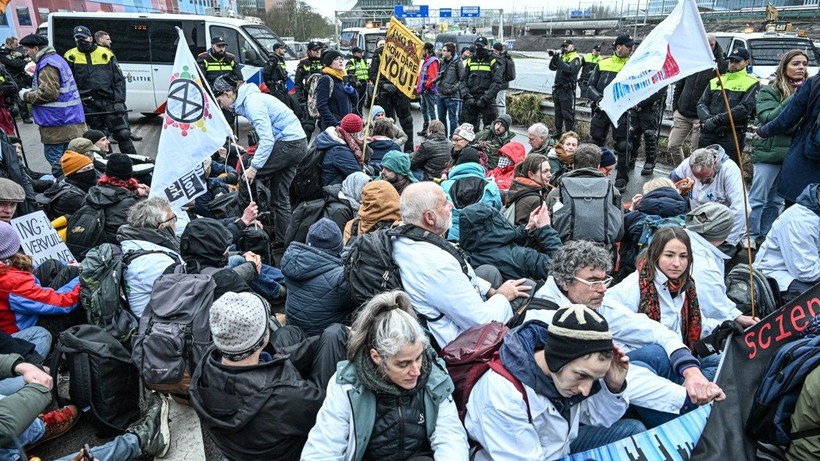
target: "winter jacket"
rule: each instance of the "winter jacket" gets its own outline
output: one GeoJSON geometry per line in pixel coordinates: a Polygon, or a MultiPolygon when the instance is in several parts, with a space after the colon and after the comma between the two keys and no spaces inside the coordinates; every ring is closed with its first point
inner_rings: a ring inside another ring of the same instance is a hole
{"type": "Polygon", "coordinates": [[[544,187],[528,178],[522,177],[516,177],[511,181],[505,206],[509,206],[515,202],[515,220],[513,224],[518,225],[527,225],[530,213],[540,206],[547,195],[544,187]]]}
{"type": "MultiPolygon", "coordinates": [[[[15,447],[14,442],[50,404],[52,399],[52,392],[40,383],[28,383],[15,393],[0,399],[0,447],[15,447]]],[[[4,353],[0,355],[0,380],[15,377],[14,368],[24,360],[20,355],[4,353]]]]}
{"type": "Polygon", "coordinates": [[[346,198],[341,192],[341,184],[327,186],[323,189],[325,194],[325,202],[323,216],[335,222],[342,232],[347,222],[353,219],[356,215],[357,211],[353,209],[349,199],[346,198]]]}
{"type": "Polygon", "coordinates": [[[476,163],[470,162],[454,166],[449,172],[448,179],[440,183],[449,200],[453,203],[452,216],[452,226],[447,234],[447,239],[454,242],[459,241],[459,213],[462,208],[477,202],[486,203],[500,210],[502,205],[499,188],[492,180],[486,178],[484,168],[476,163]]]}
{"type": "MultiPolygon", "coordinates": [[[[683,116],[689,118],[698,118],[697,105],[699,100],[707,86],[709,86],[709,81],[715,76],[714,69],[706,69],[683,79],[678,81],[675,85],[673,92],[673,112],[677,111],[683,116]]],[[[717,64],[721,75],[726,75],[728,67],[728,62],[723,56],[723,50],[717,42],[712,53],[717,64]]]]}
{"type": "MultiPolygon", "coordinates": [[[[275,143],[279,141],[297,141],[305,138],[305,134],[301,127],[298,119],[289,108],[275,97],[261,92],[255,84],[249,83],[244,83],[237,89],[237,96],[234,106],[235,113],[248,119],[252,124],[259,137],[259,141],[250,165],[259,170],[268,163],[275,143]]],[[[283,164],[298,163],[306,153],[297,151],[291,154],[288,159],[272,159],[283,164]]]]}
{"type": "Polygon", "coordinates": [[[317,83],[315,92],[317,109],[320,115],[319,124],[321,131],[329,127],[337,127],[344,116],[352,112],[356,105],[356,93],[349,95],[345,90],[346,85],[344,81],[328,74],[324,74],[317,83]]]}
{"type": "Polygon", "coordinates": [[[551,71],[555,71],[554,88],[563,87],[570,88],[574,88],[578,78],[579,72],[582,66],[583,58],[577,52],[573,51],[565,54],[555,54],[550,61],[549,68],[551,71]]]}
{"type": "Polygon", "coordinates": [[[603,58],[600,55],[596,56],[591,53],[586,54],[582,55],[582,65],[580,74],[578,78],[578,82],[588,82],[589,79],[592,72],[597,66],[598,62],[603,58]]]}
{"type": "MultiPolygon", "coordinates": [[[[745,133],[747,123],[754,113],[757,94],[760,88],[757,78],[743,70],[735,72],[730,72],[722,77],[723,83],[732,113],[735,128],[740,133],[745,133]]],[[[697,110],[700,121],[704,124],[701,133],[721,137],[720,131],[726,131],[730,126],[729,117],[717,77],[709,81],[709,86],[705,89],[698,102],[697,110]],[[715,125],[714,129],[710,131],[708,121],[715,125]]]]}
{"type": "MultiPolygon", "coordinates": [[[[792,434],[805,431],[816,431],[820,426],[820,415],[818,411],[820,404],[818,400],[820,393],[820,367],[816,367],[806,378],[796,402],[794,412],[790,418],[792,434]]],[[[813,435],[792,440],[787,452],[786,460],[791,461],[809,461],[815,459],[820,451],[820,435],[813,435]]]]}
{"type": "Polygon", "coordinates": [[[464,78],[465,70],[463,62],[459,56],[454,56],[450,61],[442,60],[440,64],[439,71],[436,80],[439,96],[443,98],[460,98],[464,87],[464,78]]]}
{"type": "Polygon", "coordinates": [[[470,102],[483,105],[485,107],[491,104],[494,104],[497,94],[502,88],[504,84],[503,78],[504,70],[504,65],[501,59],[496,58],[491,52],[485,50],[486,56],[482,58],[478,53],[464,61],[465,71],[463,81],[466,90],[463,95],[465,99],[465,106],[470,102]]]}
{"type": "MultiPolygon", "coordinates": [[[[606,319],[614,342],[627,352],[647,346],[657,345],[663,348],[668,355],[672,369],[679,372],[686,368],[700,365],[697,360],[683,343],[678,335],[657,322],[650,320],[643,314],[637,314],[629,308],[604,297],[604,302],[596,311],[606,319]]],[[[627,378],[631,403],[642,407],[670,413],[678,413],[687,399],[685,387],[658,376],[648,368],[634,365],[629,367],[627,378]]],[[[534,297],[548,300],[559,306],[566,306],[572,303],[558,286],[553,277],[549,277],[545,285],[535,293],[534,297]]],[[[544,310],[532,310],[527,313],[525,321],[538,320],[551,324],[554,311],[544,310]]]]}
{"type": "Polygon", "coordinates": [[[93,44],[90,52],[82,52],[76,47],[67,51],[64,56],[71,69],[82,99],[91,98],[98,100],[105,100],[124,103],[126,98],[126,81],[114,54],[107,48],[93,44]]]}
{"type": "Polygon", "coordinates": [[[240,67],[233,54],[226,52],[219,54],[214,52],[213,48],[201,53],[197,56],[197,64],[202,71],[209,85],[212,87],[216,79],[223,75],[227,75],[235,81],[240,81],[244,80],[240,67]]]}
{"type": "Polygon", "coordinates": [[[420,69],[416,84],[416,90],[417,94],[429,93],[435,95],[439,94],[437,88],[435,81],[439,71],[439,60],[435,55],[431,55],[421,61],[420,69]]]}
{"type": "Polygon", "coordinates": [[[285,309],[289,324],[301,328],[307,336],[319,335],[329,326],[334,323],[351,324],[350,316],[355,306],[349,294],[344,276],[344,266],[340,257],[323,250],[295,241],[286,250],[281,262],[281,266],[288,292],[285,309]]]}
{"type": "Polygon", "coordinates": [[[41,286],[36,277],[30,272],[19,270],[0,263],[0,330],[8,334],[12,334],[29,327],[37,325],[39,315],[57,315],[68,314],[79,306],[79,278],[74,278],[65,285],[56,289],[41,286]]]}
{"type": "MultiPolygon", "coordinates": [[[[327,460],[362,461],[371,439],[376,418],[377,398],[381,398],[366,387],[358,378],[355,365],[346,360],[338,363],[336,373],[328,385],[327,396],[316,419],[316,424],[311,431],[301,457],[303,461],[327,460]]],[[[428,356],[433,361],[431,371],[423,390],[424,420],[418,423],[424,425],[435,461],[468,461],[469,448],[451,393],[455,386],[447,373],[443,360],[428,351],[428,356]]]]}
{"type": "Polygon", "coordinates": [[[344,179],[352,173],[362,171],[362,166],[358,161],[352,151],[341,137],[336,133],[336,127],[330,127],[318,135],[315,141],[315,148],[325,151],[322,163],[322,185],[325,186],[336,184],[341,184],[344,179]]]}
{"type": "Polygon", "coordinates": [[[506,322],[513,316],[509,301],[502,295],[495,294],[487,299],[486,294],[490,287],[489,283],[478,277],[468,263],[468,273],[465,275],[459,262],[452,254],[428,242],[416,241],[403,237],[398,237],[393,240],[393,259],[398,266],[403,287],[409,297],[416,312],[428,318],[428,327],[437,344],[443,348],[465,330],[471,327],[493,321],[506,322]]]}
{"type": "MultiPolygon", "coordinates": [[[[696,283],[700,308],[705,318],[723,318],[733,320],[743,314],[726,294],[725,273],[726,260],[731,259],[697,233],[687,230],[691,242],[693,258],[692,275],[696,283]]],[[[718,326],[713,324],[710,328],[718,326]]],[[[704,321],[704,327],[708,326],[704,321]]],[[[704,336],[708,333],[704,332],[704,336]]]]}
{"type": "Polygon", "coordinates": [[[412,171],[424,169],[424,180],[430,181],[434,178],[440,178],[450,159],[450,153],[452,145],[445,135],[440,133],[435,133],[424,140],[419,146],[417,151],[411,154],[410,158],[412,171]]]}
{"type": "Polygon", "coordinates": [[[481,447],[474,459],[483,461],[494,460],[526,461],[535,460],[554,460],[570,454],[570,445],[577,436],[580,424],[604,428],[609,427],[621,418],[629,406],[628,394],[632,385],[617,394],[611,393],[601,377],[594,383],[588,396],[579,393],[572,397],[564,397],[559,394],[553,382],[536,363],[534,357],[537,350],[545,348],[549,335],[548,326],[541,322],[530,322],[508,333],[500,350],[501,364],[522,384],[527,395],[527,402],[509,380],[492,370],[487,371],[475,384],[468,400],[465,424],[470,438],[477,441],[481,447]],[[565,408],[563,416],[560,407],[565,408]]]}
{"type": "Polygon", "coordinates": [[[373,168],[376,174],[380,173],[382,167],[381,163],[384,156],[388,151],[395,150],[401,152],[403,151],[402,147],[390,138],[382,136],[374,136],[368,144],[368,146],[373,152],[369,159],[369,163],[373,168]]]}
{"type": "MultiPolygon", "coordinates": [[[[752,163],[782,164],[791,146],[794,130],[789,130],[787,133],[763,139],[752,139],[752,163]]],[[[782,100],[782,96],[772,83],[761,89],[757,96],[756,108],[757,112],[756,125],[761,126],[775,119],[792,101],[794,93],[782,100]]]]}
{"type": "Polygon", "coordinates": [[[762,137],[769,137],[788,133],[795,126],[805,117],[804,121],[801,126],[794,134],[788,154],[784,160],[780,176],[785,179],[778,183],[778,194],[787,200],[796,202],[798,197],[809,184],[820,182],[820,160],[809,159],[805,152],[813,152],[816,148],[810,138],[811,129],[820,113],[820,104],[809,106],[816,92],[820,91],[820,79],[815,75],[807,80],[796,93],[791,102],[774,120],[758,128],[757,134],[762,137]]]}
{"type": "Polygon", "coordinates": [[[601,60],[590,76],[588,84],[588,94],[589,98],[592,102],[597,103],[603,98],[604,90],[614,79],[629,59],[629,57],[621,58],[616,55],[613,55],[601,60]]]}
{"type": "Polygon", "coordinates": [[[689,211],[687,201],[672,187],[663,187],[651,191],[642,197],[637,206],[635,211],[627,211],[624,215],[624,237],[621,242],[620,250],[621,258],[621,274],[627,275],[636,269],[636,260],[640,250],[638,246],[644,227],[644,222],[648,217],[669,218],[684,215],[689,211]]]}
{"type": "Polygon", "coordinates": [[[508,165],[504,167],[497,166],[487,174],[487,177],[493,179],[501,191],[507,191],[510,187],[514,174],[515,167],[523,161],[526,155],[524,146],[520,143],[516,142],[511,142],[502,146],[498,151],[498,157],[505,156],[512,162],[512,165],[508,165]]]}
{"type": "Polygon", "coordinates": [[[271,354],[267,361],[262,361],[257,365],[237,367],[222,364],[219,352],[213,348],[197,366],[191,380],[190,391],[191,403],[204,427],[216,445],[228,459],[235,461],[253,459],[291,461],[298,458],[324,399],[325,390],[302,378],[310,368],[316,348],[308,345],[315,340],[305,340],[287,354],[275,354],[269,345],[262,354],[271,354]]]}
{"type": "Polygon", "coordinates": [[[357,217],[347,223],[344,228],[343,239],[346,245],[352,236],[360,235],[377,230],[380,227],[391,227],[401,221],[400,204],[400,196],[391,183],[383,180],[375,180],[362,187],[362,198],[357,217]]]}
{"type": "Polygon", "coordinates": [[[119,228],[117,236],[124,254],[129,252],[150,251],[151,253],[132,259],[130,263],[125,270],[123,276],[128,288],[126,292],[130,309],[139,320],[151,297],[154,282],[169,266],[180,262],[179,245],[174,237],[152,228],[134,228],[127,224],[119,228]]]}
{"type": "Polygon", "coordinates": [[[487,204],[477,203],[464,208],[460,214],[460,232],[459,243],[462,250],[469,255],[471,264],[478,266],[485,264],[495,265],[505,280],[512,279],[529,278],[535,280],[546,280],[549,273],[548,266],[553,254],[562,244],[557,232],[551,226],[544,226],[533,231],[540,241],[541,247],[545,249],[543,253],[524,246],[529,238],[529,234],[523,226],[514,226],[497,210],[487,204]]]}
{"type": "Polygon", "coordinates": [[[271,94],[278,93],[282,94],[287,93],[288,72],[284,58],[272,52],[268,57],[268,60],[263,71],[263,80],[271,94]]]}
{"type": "Polygon", "coordinates": [[[62,216],[70,216],[80,209],[85,202],[86,192],[66,179],[54,183],[51,187],[41,194],[38,194],[38,202],[44,201],[48,201],[48,205],[45,209],[47,215],[50,220],[54,220],[62,216]]]}
{"type": "Polygon", "coordinates": [[[103,208],[105,217],[105,225],[104,227],[106,242],[111,243],[117,243],[116,237],[119,227],[126,224],[127,212],[138,200],[135,194],[131,190],[121,187],[116,187],[108,185],[92,186],[85,199],[85,204],[89,205],[95,208],[103,208]]]}
{"type": "Polygon", "coordinates": [[[735,223],[730,234],[725,241],[732,245],[737,244],[745,231],[745,211],[748,207],[744,205],[743,180],[741,171],[735,162],[731,161],[726,153],[720,148],[718,155],[717,162],[720,166],[715,176],[710,184],[704,184],[692,174],[689,158],[685,159],[677,168],[669,174],[674,183],[684,178],[693,179],[695,183],[688,195],[690,211],[707,202],[717,202],[730,208],[735,216],[735,223]]]}
{"type": "Polygon", "coordinates": [[[777,281],[780,291],[785,292],[793,280],[809,283],[814,283],[820,281],[820,222],[820,185],[813,184],[808,186],[798,198],[796,204],[786,209],[774,223],[765,241],[756,255],[754,266],[777,281]]]}
{"type": "MultiPolygon", "coordinates": [[[[502,147],[514,140],[515,134],[508,128],[501,137],[497,136],[494,131],[494,124],[492,124],[477,134],[474,143],[478,144],[484,142],[488,145],[485,151],[487,155],[487,167],[490,171],[497,167],[499,155],[498,150],[502,147]]],[[[502,114],[498,118],[507,117],[507,127],[512,127],[511,118],[507,114],[502,114]]]]}

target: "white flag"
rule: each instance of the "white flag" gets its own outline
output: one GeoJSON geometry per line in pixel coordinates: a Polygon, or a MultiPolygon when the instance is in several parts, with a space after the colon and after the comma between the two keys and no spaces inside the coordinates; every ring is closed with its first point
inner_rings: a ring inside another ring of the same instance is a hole
{"type": "Polygon", "coordinates": [[[207,85],[198,72],[197,64],[189,49],[185,38],[181,29],[177,28],[179,34],[179,38],[159,143],[150,196],[163,198],[170,202],[172,207],[186,204],[206,191],[206,185],[202,163],[225,144],[227,137],[232,135],[231,128],[225,119],[219,106],[208,91],[207,85]]]}
{"type": "Polygon", "coordinates": [[[703,70],[716,67],[712,51],[694,0],[680,0],[670,15],[653,29],[641,43],[616,77],[605,89],[600,105],[615,125],[623,113],[667,86],[690,75],[703,70]]]}

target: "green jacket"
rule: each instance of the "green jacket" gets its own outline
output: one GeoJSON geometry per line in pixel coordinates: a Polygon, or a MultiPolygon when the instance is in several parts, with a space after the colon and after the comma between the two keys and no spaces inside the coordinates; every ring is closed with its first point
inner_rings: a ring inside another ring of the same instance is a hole
{"type": "MultiPolygon", "coordinates": [[[[752,159],[754,163],[782,164],[784,159],[788,152],[791,145],[793,130],[786,134],[774,136],[763,139],[754,139],[752,143],[752,159]]],[[[781,101],[782,95],[771,83],[761,89],[757,95],[756,108],[757,115],[756,120],[758,126],[761,126],[775,119],[787,105],[791,102],[793,95],[786,98],[781,101]]]]}
{"type": "MultiPolygon", "coordinates": [[[[792,434],[803,431],[820,429],[820,367],[817,367],[807,376],[802,389],[796,403],[795,410],[791,417],[792,434]]],[[[820,436],[816,435],[810,437],[800,438],[793,440],[787,452],[787,461],[803,461],[816,460],[820,449],[820,436]]]]}
{"type": "MultiPolygon", "coordinates": [[[[31,383],[25,385],[21,390],[0,400],[0,448],[13,445],[12,438],[20,435],[48,405],[52,398],[50,390],[39,384],[31,383]]],[[[18,363],[24,361],[19,354],[0,354],[0,379],[15,377],[14,368],[18,363]]]]}
{"type": "Polygon", "coordinates": [[[485,150],[488,158],[487,167],[489,171],[497,167],[499,157],[498,150],[505,145],[513,140],[515,135],[511,130],[507,130],[502,137],[496,136],[493,130],[494,122],[490,127],[486,128],[478,133],[474,141],[474,144],[482,141],[489,143],[489,147],[485,150]]]}

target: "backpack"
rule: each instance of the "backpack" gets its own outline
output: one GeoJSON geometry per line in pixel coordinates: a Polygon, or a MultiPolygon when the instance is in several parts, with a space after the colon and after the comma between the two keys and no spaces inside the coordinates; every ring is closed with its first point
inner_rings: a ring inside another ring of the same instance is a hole
{"type": "Polygon", "coordinates": [[[756,394],[745,428],[748,435],[760,443],[787,446],[795,439],[815,435],[809,432],[795,434],[791,434],[791,418],[806,376],[820,364],[820,336],[810,335],[783,345],[771,361],[756,394]]]}
{"type": "Polygon", "coordinates": [[[187,396],[190,380],[196,365],[205,354],[212,341],[209,323],[209,310],[214,300],[215,283],[212,276],[220,268],[204,268],[200,274],[186,274],[183,265],[178,265],[173,273],[161,275],[154,284],[150,300],[140,320],[138,333],[133,336],[132,361],[139,371],[145,386],[154,390],[187,396]]]}
{"type": "Polygon", "coordinates": [[[243,210],[239,207],[238,200],[239,191],[232,191],[234,192],[223,193],[216,196],[208,203],[208,207],[211,213],[212,218],[221,220],[222,219],[238,217],[242,215],[243,210]]]}
{"type": "Polygon", "coordinates": [[[479,202],[482,198],[488,182],[487,178],[471,176],[455,180],[449,190],[449,194],[453,203],[455,209],[459,210],[471,205],[479,202]]]}
{"type": "Polygon", "coordinates": [[[77,406],[82,413],[102,436],[106,437],[121,433],[134,421],[140,417],[139,396],[139,376],[137,370],[131,362],[130,354],[117,339],[98,326],[92,325],[76,325],[60,333],[50,364],[51,375],[55,384],[53,391],[57,402],[61,407],[69,403],[58,392],[58,372],[62,368],[70,373],[69,390],[70,402],[77,406]]]}
{"type": "Polygon", "coordinates": [[[540,197],[540,192],[532,190],[524,193],[518,196],[512,201],[508,201],[500,211],[501,213],[511,224],[516,225],[515,221],[516,219],[516,203],[525,197],[530,196],[537,195],[540,197]]]}
{"type": "Polygon", "coordinates": [[[53,203],[63,196],[75,195],[78,197],[84,198],[86,194],[81,189],[62,180],[58,191],[52,195],[47,195],[44,193],[38,193],[36,196],[36,202],[42,209],[48,218],[53,221],[63,215],[53,208],[53,203]]]}
{"type": "Polygon", "coordinates": [[[82,261],[88,252],[93,248],[106,242],[105,223],[106,221],[104,208],[98,208],[88,203],[86,203],[74,214],[68,219],[66,238],[66,243],[68,248],[78,261],[82,261]]]}
{"type": "Polygon", "coordinates": [[[755,315],[762,319],[775,311],[782,305],[779,289],[768,277],[755,267],[741,263],[732,268],[726,276],[725,281],[727,289],[726,293],[729,298],[736,303],[738,309],[746,315],[751,315],[751,290],[749,284],[749,274],[751,270],[754,285],[755,297],[755,315]]]}
{"type": "Polygon", "coordinates": [[[516,79],[516,74],[515,63],[511,56],[507,52],[502,56],[505,66],[503,77],[503,81],[506,83],[510,82],[516,79]]]}
{"type": "Polygon", "coordinates": [[[252,225],[244,229],[240,235],[236,243],[237,249],[241,254],[250,251],[260,256],[263,264],[273,265],[273,259],[269,234],[262,228],[252,225]]]}
{"type": "Polygon", "coordinates": [[[642,231],[637,244],[638,251],[648,246],[655,232],[662,227],[667,227],[672,226],[684,228],[685,226],[685,215],[684,214],[668,217],[662,217],[654,215],[647,215],[642,222],[642,231]]]}
{"type": "Polygon", "coordinates": [[[617,240],[623,224],[623,210],[614,203],[614,187],[608,179],[595,177],[568,177],[564,176],[559,187],[562,207],[553,209],[553,225],[563,242],[582,239],[609,245],[613,245],[617,240]]]}
{"type": "Polygon", "coordinates": [[[449,374],[454,384],[453,397],[462,423],[466,415],[466,406],[471,392],[476,383],[488,370],[492,369],[512,383],[522,395],[527,407],[529,421],[532,422],[532,416],[529,405],[528,397],[522,383],[506,370],[500,360],[499,351],[505,335],[509,332],[509,328],[501,322],[495,322],[471,327],[460,334],[442,350],[441,356],[445,362],[449,374]]]}
{"type": "MultiPolygon", "coordinates": [[[[307,111],[310,118],[317,118],[321,116],[318,110],[316,96],[317,89],[319,82],[324,75],[320,73],[315,73],[308,76],[305,82],[305,86],[308,88],[307,101],[307,111]]],[[[332,95],[334,85],[331,77],[329,80],[330,82],[329,99],[332,95]]]]}
{"type": "Polygon", "coordinates": [[[290,186],[289,193],[291,204],[294,208],[306,201],[319,199],[323,197],[322,172],[322,165],[326,150],[318,149],[314,143],[309,149],[307,153],[298,164],[295,176],[290,186]]]}
{"type": "Polygon", "coordinates": [[[124,272],[132,261],[141,256],[154,253],[164,253],[176,260],[177,258],[170,253],[152,250],[133,251],[123,254],[121,248],[117,245],[105,243],[90,250],[81,264],[80,281],[80,301],[86,311],[89,324],[98,326],[110,334],[126,347],[130,348],[132,335],[137,331],[138,321],[130,309],[127,296],[127,288],[124,282],[124,272]]]}
{"type": "Polygon", "coordinates": [[[326,198],[313,199],[315,200],[304,201],[294,208],[292,214],[284,239],[285,249],[294,241],[302,243],[306,243],[306,237],[310,227],[325,215],[326,198]]]}

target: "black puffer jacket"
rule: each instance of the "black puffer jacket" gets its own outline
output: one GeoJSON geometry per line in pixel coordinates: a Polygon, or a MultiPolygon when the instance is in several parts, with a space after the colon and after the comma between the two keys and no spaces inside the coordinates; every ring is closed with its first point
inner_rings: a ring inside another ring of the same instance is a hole
{"type": "MultiPolygon", "coordinates": [[[[715,77],[714,69],[707,69],[687,77],[679,81],[675,85],[673,95],[673,111],[677,111],[686,118],[698,118],[697,107],[698,101],[703,94],[711,79],[715,77]]],[[[722,48],[716,43],[713,54],[719,70],[722,75],[725,74],[728,68],[728,61],[724,58],[722,48]]]]}
{"type": "Polygon", "coordinates": [[[91,187],[85,199],[85,203],[93,207],[104,209],[105,219],[105,227],[106,241],[110,243],[117,243],[116,236],[119,227],[125,224],[128,210],[132,205],[136,204],[138,200],[135,194],[129,189],[107,185],[91,187]]]}
{"type": "Polygon", "coordinates": [[[452,147],[451,143],[444,134],[439,133],[435,133],[420,144],[418,150],[411,155],[411,163],[410,168],[414,171],[420,169],[424,169],[424,180],[430,181],[434,178],[440,178],[443,172],[450,160],[450,154],[452,147]]]}
{"type": "Polygon", "coordinates": [[[441,60],[439,71],[435,81],[440,96],[446,98],[457,98],[461,97],[461,93],[463,88],[464,64],[459,56],[455,56],[449,61],[441,60]]]}

